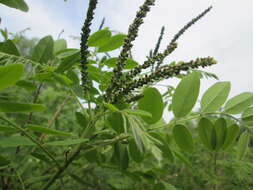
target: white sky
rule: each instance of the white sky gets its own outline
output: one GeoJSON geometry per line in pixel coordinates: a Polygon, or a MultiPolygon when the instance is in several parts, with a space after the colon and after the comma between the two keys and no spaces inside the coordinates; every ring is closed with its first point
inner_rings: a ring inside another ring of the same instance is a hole
{"type": "MultiPolygon", "coordinates": [[[[222,81],[231,81],[232,85],[231,95],[235,95],[241,92],[248,91],[253,91],[253,76],[252,78],[253,62],[253,4],[253,0],[173,0],[157,0],[156,5],[145,20],[145,24],[141,27],[140,34],[135,43],[134,50],[134,55],[137,61],[143,61],[151,48],[153,48],[160,32],[160,28],[164,25],[166,29],[162,49],[163,49],[173,36],[180,28],[210,5],[214,6],[213,10],[199,22],[190,29],[186,33],[179,41],[179,47],[167,61],[180,60],[189,60],[198,57],[212,56],[218,60],[219,64],[205,70],[216,73],[222,81]]],[[[56,37],[63,28],[65,31],[63,37],[68,39],[69,45],[73,47],[77,47],[79,43],[67,37],[73,35],[78,36],[87,6],[87,0],[70,0],[66,3],[61,0],[49,1],[51,0],[25,0],[31,8],[29,12],[25,13],[1,6],[0,7],[0,17],[3,19],[0,28],[7,27],[11,32],[16,32],[28,27],[32,29],[28,34],[30,36],[41,37],[50,34],[56,37]]],[[[98,27],[101,20],[105,15],[106,18],[106,25],[117,31],[126,32],[128,24],[130,24],[143,0],[99,0],[99,4],[96,17],[97,21],[93,26],[94,30],[98,27]]],[[[215,82],[214,80],[202,81],[202,91],[215,82]]],[[[175,81],[170,81],[163,82],[169,84],[175,84],[175,81]]]]}

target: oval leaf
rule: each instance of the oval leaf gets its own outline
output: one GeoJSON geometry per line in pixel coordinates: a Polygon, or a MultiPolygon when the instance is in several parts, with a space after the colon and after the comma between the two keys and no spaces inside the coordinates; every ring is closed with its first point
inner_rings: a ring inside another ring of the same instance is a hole
{"type": "MultiPolygon", "coordinates": [[[[124,69],[132,69],[140,64],[137,63],[139,62],[137,62],[132,59],[127,59],[126,63],[125,61],[124,69]]],[[[111,68],[115,67],[118,60],[118,59],[117,57],[113,57],[108,59],[104,62],[105,65],[111,68]]]]}
{"type": "Polygon", "coordinates": [[[243,113],[241,117],[243,121],[248,122],[253,121],[253,107],[250,107],[246,109],[243,113]]]}
{"type": "Polygon", "coordinates": [[[245,132],[242,133],[240,137],[237,149],[237,159],[239,160],[243,159],[244,155],[245,156],[248,146],[250,138],[249,133],[245,131],[245,132]]]}
{"type": "Polygon", "coordinates": [[[96,47],[101,46],[111,37],[111,32],[107,29],[102,29],[104,30],[100,30],[94,33],[89,37],[88,42],[88,46],[92,47],[96,47]]]}
{"type": "Polygon", "coordinates": [[[32,60],[42,63],[46,63],[53,57],[53,53],[54,43],[53,38],[51,36],[47,36],[43,38],[42,38],[35,47],[33,51],[32,58],[32,60]]]}
{"type": "Polygon", "coordinates": [[[65,136],[72,136],[72,134],[70,133],[65,132],[57,130],[44,127],[36,125],[27,125],[27,128],[32,131],[46,134],[50,135],[65,136]]]}
{"type": "Polygon", "coordinates": [[[172,110],[175,116],[178,117],[183,117],[187,115],[191,111],[195,104],[197,100],[199,94],[200,82],[199,74],[196,72],[194,72],[184,77],[179,84],[176,89],[174,94],[172,98],[172,110]]]}
{"type": "Polygon", "coordinates": [[[131,158],[136,162],[138,163],[142,162],[142,161],[144,158],[144,154],[141,152],[139,150],[134,140],[130,140],[128,150],[129,148],[129,153],[131,158]]]}
{"type": "Polygon", "coordinates": [[[9,7],[21,10],[22,11],[27,12],[29,9],[27,5],[24,0],[0,0],[0,4],[3,4],[9,7]]]}
{"type": "Polygon", "coordinates": [[[221,118],[217,119],[214,126],[216,134],[216,145],[215,150],[217,150],[217,151],[222,147],[224,143],[226,138],[227,128],[226,120],[224,118],[221,118]]]}
{"type": "Polygon", "coordinates": [[[238,114],[245,110],[245,109],[253,104],[253,93],[249,92],[244,92],[234,97],[229,100],[228,101],[225,106],[225,112],[227,113],[234,114],[238,114]]]}
{"type": "Polygon", "coordinates": [[[107,118],[108,123],[112,129],[113,129],[119,134],[124,132],[124,122],[123,117],[121,113],[114,112],[110,114],[109,115],[107,118]]]}
{"type": "Polygon", "coordinates": [[[106,40],[100,47],[99,45],[98,52],[107,52],[117,49],[123,45],[125,37],[127,36],[123,34],[118,34],[116,35],[115,35],[106,40]]]}
{"type": "Polygon", "coordinates": [[[192,152],[193,150],[193,141],[191,133],[189,131],[185,126],[181,125],[177,125],[173,127],[173,136],[177,145],[183,150],[185,151],[192,152]]]}
{"type": "Polygon", "coordinates": [[[163,100],[161,95],[159,91],[155,88],[146,88],[143,93],[144,97],[142,98],[138,101],[138,105],[139,109],[143,110],[150,113],[152,116],[152,118],[145,116],[142,117],[144,121],[150,124],[156,123],[158,121],[162,118],[164,105],[163,104],[163,100]]]}
{"type": "Polygon", "coordinates": [[[14,113],[19,112],[27,113],[34,112],[42,112],[46,110],[46,107],[44,105],[38,104],[29,104],[17,103],[5,101],[0,101],[0,112],[14,113]]]}
{"type": "Polygon", "coordinates": [[[62,39],[59,39],[55,41],[54,44],[54,49],[53,50],[54,54],[58,54],[57,53],[66,49],[67,49],[67,44],[66,40],[62,39]]]}
{"type": "Polygon", "coordinates": [[[13,65],[0,66],[0,90],[8,87],[13,85],[22,77],[24,70],[24,68],[22,64],[11,64],[13,65]]]}
{"type": "Polygon", "coordinates": [[[231,86],[230,82],[217,82],[206,91],[203,96],[201,100],[201,111],[204,112],[212,112],[218,110],[225,102],[229,94],[231,87],[231,86]]]}
{"type": "Polygon", "coordinates": [[[236,138],[238,135],[240,129],[238,125],[234,124],[232,125],[231,126],[227,128],[227,133],[225,141],[223,147],[222,147],[224,150],[230,147],[231,145],[232,147],[232,145],[236,139],[236,138]]]}
{"type": "Polygon", "coordinates": [[[11,40],[8,40],[4,42],[0,42],[0,52],[2,52],[13,55],[17,56],[21,55],[20,54],[16,46],[11,40]]]}
{"type": "Polygon", "coordinates": [[[215,132],[213,124],[209,119],[205,118],[201,118],[198,124],[198,133],[201,141],[206,147],[207,148],[212,151],[215,149],[216,144],[213,143],[214,138],[213,140],[214,135],[213,133],[215,132]]]}

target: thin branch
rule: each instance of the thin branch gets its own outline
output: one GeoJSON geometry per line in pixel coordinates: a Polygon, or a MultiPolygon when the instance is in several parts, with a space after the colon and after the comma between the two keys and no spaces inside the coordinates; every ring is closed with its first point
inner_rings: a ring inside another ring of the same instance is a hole
{"type": "Polygon", "coordinates": [[[21,132],[23,134],[39,147],[47,156],[51,158],[51,160],[55,163],[57,167],[60,167],[60,165],[51,153],[45,148],[35,139],[25,130],[21,127],[17,125],[11,121],[6,118],[5,118],[1,116],[0,115],[0,119],[4,121],[12,126],[17,130],[21,132]]]}

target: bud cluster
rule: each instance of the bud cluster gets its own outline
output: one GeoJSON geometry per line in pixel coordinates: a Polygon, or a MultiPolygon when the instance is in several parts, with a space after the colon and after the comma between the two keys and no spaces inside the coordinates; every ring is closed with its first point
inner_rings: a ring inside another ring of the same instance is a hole
{"type": "Polygon", "coordinates": [[[143,20],[146,16],[149,11],[151,6],[154,5],[155,0],[146,0],[142,6],[141,6],[139,11],[137,13],[135,18],[133,22],[129,27],[128,33],[126,38],[125,38],[122,50],[118,58],[118,61],[114,70],[114,75],[112,78],[111,85],[108,87],[107,92],[108,95],[112,93],[116,86],[118,86],[117,84],[120,79],[122,75],[122,71],[124,67],[126,61],[129,57],[129,53],[133,45],[132,43],[136,38],[138,35],[139,27],[143,24],[143,20]]]}
{"type": "Polygon", "coordinates": [[[204,67],[213,65],[217,63],[212,57],[207,57],[205,58],[198,58],[194,60],[187,62],[180,62],[177,64],[172,66],[168,65],[160,67],[159,69],[154,72],[141,78],[133,80],[128,83],[123,87],[116,93],[114,95],[111,100],[114,104],[120,100],[124,97],[131,93],[136,89],[138,89],[144,86],[154,82],[158,82],[161,80],[170,78],[175,76],[181,74],[182,71],[187,71],[191,69],[195,69],[199,67],[205,68],[204,67]]]}
{"type": "Polygon", "coordinates": [[[96,8],[97,4],[97,0],[90,0],[89,3],[89,5],[86,17],[84,24],[82,28],[81,37],[81,41],[80,45],[81,47],[80,51],[81,61],[81,72],[82,86],[84,90],[84,93],[88,88],[88,83],[87,85],[88,77],[87,66],[88,62],[88,58],[89,52],[87,42],[88,44],[88,39],[91,31],[90,27],[92,23],[92,21],[94,17],[94,12],[96,8]]]}

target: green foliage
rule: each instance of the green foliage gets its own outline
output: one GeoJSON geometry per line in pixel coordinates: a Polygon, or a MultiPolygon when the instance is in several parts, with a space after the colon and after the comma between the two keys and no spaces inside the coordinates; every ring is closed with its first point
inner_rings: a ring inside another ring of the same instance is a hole
{"type": "MultiPolygon", "coordinates": [[[[182,28],[163,52],[159,52],[164,28],[153,51],[143,63],[137,63],[131,53],[133,42],[138,35],[139,28],[155,0],[146,0],[140,8],[126,35],[112,32],[109,28],[103,28],[104,20],[99,30],[90,35],[90,28],[98,0],[90,0],[87,15],[82,32],[80,49],[69,49],[65,39],[54,40],[50,35],[38,40],[28,39],[21,33],[11,35],[7,30],[1,30],[4,40],[0,45],[0,175],[1,179],[0,186],[6,189],[84,189],[91,190],[100,189],[109,190],[130,189],[161,190],[192,189],[196,190],[211,189],[240,189],[251,190],[253,166],[251,162],[253,158],[251,137],[253,116],[252,107],[253,101],[251,92],[245,92],[227,101],[231,86],[230,82],[217,82],[206,91],[203,96],[199,98],[200,80],[203,76],[217,78],[215,74],[195,69],[217,64],[212,57],[200,58],[186,62],[181,62],[164,65],[164,59],[172,53],[177,47],[176,41],[185,31],[208,12],[211,8],[207,9],[182,28]],[[160,90],[156,82],[176,76],[180,81],[177,87],[171,86],[165,91],[160,90]],[[201,107],[193,109],[199,99],[201,107]],[[107,53],[116,49],[112,57],[107,53]]],[[[17,3],[16,8],[25,9],[17,3]]]]}
{"type": "Polygon", "coordinates": [[[43,38],[42,38],[35,47],[33,51],[32,58],[32,60],[38,62],[42,63],[46,63],[52,58],[54,49],[54,42],[51,36],[47,36],[43,38]]]}
{"type": "Polygon", "coordinates": [[[228,100],[228,101],[225,105],[225,112],[232,114],[238,114],[245,110],[245,109],[253,104],[253,93],[249,92],[244,92],[228,100]]]}
{"type": "Polygon", "coordinates": [[[146,88],[143,93],[144,97],[142,98],[138,101],[138,105],[139,109],[143,110],[150,113],[152,116],[151,118],[146,116],[143,117],[144,121],[145,121],[150,124],[151,124],[155,123],[161,119],[163,112],[163,107],[164,109],[162,97],[159,91],[155,88],[146,88]]]}
{"type": "Polygon", "coordinates": [[[244,133],[240,135],[240,138],[238,143],[237,152],[237,159],[241,160],[245,156],[248,146],[250,138],[250,136],[248,132],[246,130],[244,133]]]}
{"type": "Polygon", "coordinates": [[[13,65],[0,66],[0,79],[1,81],[0,86],[0,90],[11,86],[18,82],[23,75],[24,71],[24,68],[22,64],[11,64],[13,65]]]}
{"type": "Polygon", "coordinates": [[[0,52],[3,52],[9,54],[18,56],[20,55],[18,50],[16,46],[11,40],[8,40],[4,42],[0,42],[0,52]]]}
{"type": "Polygon", "coordinates": [[[28,6],[25,2],[24,0],[0,0],[0,4],[3,4],[9,7],[18,9],[22,11],[27,12],[29,10],[28,6]]]}
{"type": "Polygon", "coordinates": [[[201,110],[204,112],[210,112],[217,111],[225,102],[229,94],[231,86],[230,88],[230,82],[217,82],[206,91],[201,100],[201,110]]]}
{"type": "Polygon", "coordinates": [[[40,104],[30,104],[18,103],[6,101],[0,101],[0,112],[15,113],[21,113],[38,112],[42,112],[46,110],[46,107],[40,104]]]}
{"type": "Polygon", "coordinates": [[[191,111],[195,104],[197,100],[199,93],[200,83],[199,74],[194,72],[193,73],[183,78],[181,81],[178,85],[173,96],[172,101],[172,108],[173,112],[176,117],[183,117],[185,116],[191,111]]]}
{"type": "Polygon", "coordinates": [[[176,125],[175,127],[174,125],[173,131],[173,135],[175,140],[177,144],[181,149],[185,151],[192,152],[193,150],[193,140],[191,134],[185,126],[181,125],[176,125]]]}
{"type": "Polygon", "coordinates": [[[229,148],[234,142],[236,139],[238,135],[239,131],[239,129],[240,129],[238,125],[234,124],[230,126],[227,129],[227,133],[225,141],[222,148],[225,149],[229,148]]]}

